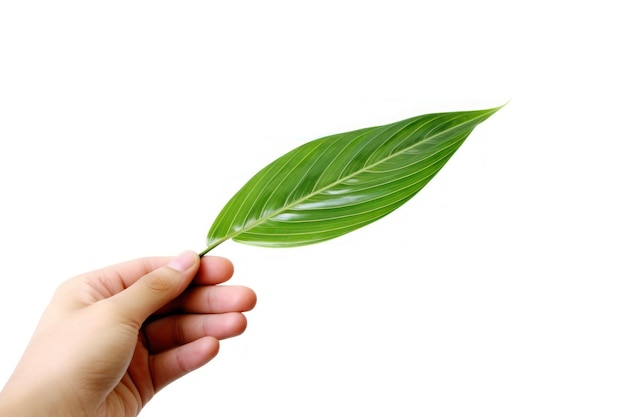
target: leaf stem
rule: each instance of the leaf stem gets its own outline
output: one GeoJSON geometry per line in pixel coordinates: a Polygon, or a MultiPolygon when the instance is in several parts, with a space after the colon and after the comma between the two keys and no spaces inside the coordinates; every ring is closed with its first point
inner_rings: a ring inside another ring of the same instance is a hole
{"type": "Polygon", "coordinates": [[[227,239],[223,239],[214,242],[201,252],[197,255],[201,258],[209,252],[227,239]]]}

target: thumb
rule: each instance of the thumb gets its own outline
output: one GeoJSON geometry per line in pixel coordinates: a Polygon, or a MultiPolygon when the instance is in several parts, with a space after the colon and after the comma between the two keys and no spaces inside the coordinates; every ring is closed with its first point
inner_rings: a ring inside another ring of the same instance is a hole
{"type": "Polygon", "coordinates": [[[164,305],[182,293],[191,282],[196,274],[200,264],[199,256],[193,251],[184,251],[165,265],[143,276],[125,290],[108,299],[115,305],[115,310],[120,313],[122,319],[135,323],[139,328],[147,318],[164,305]]]}

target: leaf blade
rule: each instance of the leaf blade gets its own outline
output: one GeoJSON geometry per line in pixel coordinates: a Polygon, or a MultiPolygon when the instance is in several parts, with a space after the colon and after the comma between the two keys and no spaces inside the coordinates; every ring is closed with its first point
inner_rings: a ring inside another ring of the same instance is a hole
{"type": "Polygon", "coordinates": [[[258,172],[228,202],[217,217],[207,235],[207,245],[211,248],[228,239],[259,246],[286,247],[316,243],[337,237],[371,223],[390,213],[408,201],[430,181],[462,144],[475,127],[497,111],[499,108],[461,112],[427,114],[384,125],[329,136],[306,143],[285,154],[258,172]]]}

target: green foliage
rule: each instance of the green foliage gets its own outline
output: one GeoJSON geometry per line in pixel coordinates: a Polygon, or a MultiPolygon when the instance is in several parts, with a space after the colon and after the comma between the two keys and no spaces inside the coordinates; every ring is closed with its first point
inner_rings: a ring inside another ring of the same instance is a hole
{"type": "Polygon", "coordinates": [[[228,239],[252,245],[275,247],[289,247],[317,243],[337,237],[373,222],[388,214],[406,202],[425,186],[445,164],[476,126],[494,114],[499,108],[485,110],[428,114],[385,125],[338,134],[311,141],[289,152],[265,167],[254,176],[235,194],[218,215],[207,235],[207,248],[201,255],[228,239]]]}

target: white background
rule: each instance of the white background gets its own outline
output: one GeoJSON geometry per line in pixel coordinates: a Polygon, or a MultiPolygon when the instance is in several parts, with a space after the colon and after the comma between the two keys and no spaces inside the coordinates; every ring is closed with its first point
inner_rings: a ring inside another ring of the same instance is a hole
{"type": "Polygon", "coordinates": [[[251,286],[260,298],[243,336],[225,341],[215,361],[162,391],[143,411],[144,416],[334,416],[359,415],[410,416],[625,416],[626,409],[625,133],[624,21],[619,2],[373,1],[169,1],[4,1],[0,2],[0,324],[0,385],[8,378],[53,290],[65,279],[85,271],[136,257],[202,250],[206,231],[225,202],[257,170],[295,146],[324,135],[391,122],[423,113],[478,109],[510,103],[477,128],[437,177],[411,201],[381,221],[331,242],[295,249],[264,249],[227,242],[214,251],[236,263],[234,283],[251,286]]]}

